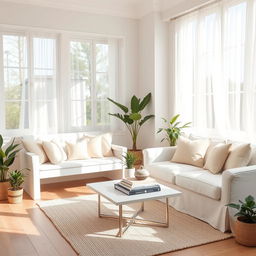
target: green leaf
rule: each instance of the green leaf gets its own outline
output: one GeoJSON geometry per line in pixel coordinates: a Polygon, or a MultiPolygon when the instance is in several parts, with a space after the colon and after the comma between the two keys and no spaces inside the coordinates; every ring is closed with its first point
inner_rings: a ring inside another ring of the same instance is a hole
{"type": "Polygon", "coordinates": [[[134,95],[131,99],[131,109],[132,113],[136,113],[140,112],[140,102],[138,98],[134,95]]]}
{"type": "Polygon", "coordinates": [[[139,123],[140,127],[141,126],[148,120],[154,117],[154,115],[147,115],[149,116],[145,116],[139,123]]]}
{"type": "Polygon", "coordinates": [[[160,129],[156,132],[159,133],[163,131],[163,128],[158,128],[160,129]]]}
{"type": "Polygon", "coordinates": [[[170,120],[170,124],[176,123],[175,122],[179,117],[181,115],[178,114],[176,115],[170,120]]]}
{"type": "Polygon", "coordinates": [[[149,103],[151,99],[151,93],[150,93],[146,95],[141,102],[139,107],[141,112],[149,103]]]}
{"type": "Polygon", "coordinates": [[[109,98],[106,98],[113,103],[126,113],[128,113],[128,111],[129,111],[127,107],[109,98]]]}
{"type": "Polygon", "coordinates": [[[142,114],[137,113],[133,113],[129,115],[129,118],[135,121],[136,121],[140,120],[142,116],[140,115],[142,114]]]}
{"type": "Polygon", "coordinates": [[[2,147],[3,143],[3,138],[1,134],[0,136],[0,149],[2,147]]]}
{"type": "Polygon", "coordinates": [[[250,195],[245,198],[245,202],[248,203],[254,202],[254,197],[250,195]]]}
{"type": "Polygon", "coordinates": [[[6,156],[3,150],[0,148],[0,155],[2,158],[6,157],[6,156]]]}
{"type": "Polygon", "coordinates": [[[4,161],[4,165],[7,166],[8,166],[12,165],[15,159],[15,156],[14,156],[12,157],[11,157],[4,161]]]}
{"type": "Polygon", "coordinates": [[[109,115],[113,116],[119,119],[125,123],[126,123],[124,116],[118,113],[113,114],[109,113],[109,115]]]}
{"type": "Polygon", "coordinates": [[[225,205],[238,210],[240,209],[240,205],[232,203],[225,205]]]}
{"type": "Polygon", "coordinates": [[[133,124],[134,120],[130,119],[129,115],[124,115],[125,122],[129,124],[129,125],[133,124]]]}

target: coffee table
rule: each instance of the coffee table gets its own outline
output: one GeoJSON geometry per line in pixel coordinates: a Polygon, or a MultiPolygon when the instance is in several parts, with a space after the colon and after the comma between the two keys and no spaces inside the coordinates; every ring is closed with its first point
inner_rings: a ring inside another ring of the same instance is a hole
{"type": "Polygon", "coordinates": [[[87,184],[87,186],[98,194],[98,217],[103,218],[113,218],[119,220],[119,230],[117,234],[118,237],[122,237],[123,233],[132,225],[137,225],[135,224],[163,227],[169,227],[169,197],[175,197],[181,195],[181,192],[168,187],[161,184],[159,184],[161,187],[161,191],[155,192],[136,195],[132,195],[128,196],[119,191],[114,188],[114,184],[119,182],[119,180],[115,180],[113,181],[99,182],[87,184]],[[148,220],[136,219],[137,215],[144,210],[144,202],[151,200],[156,200],[159,199],[165,199],[165,205],[166,203],[165,211],[166,217],[164,222],[160,222],[148,220]],[[119,216],[108,215],[101,213],[101,196],[105,198],[111,202],[119,207],[119,216]],[[140,209],[131,217],[123,217],[123,205],[134,203],[138,203],[142,203],[140,209]],[[126,221],[126,224],[123,228],[123,222],[126,221]]]}

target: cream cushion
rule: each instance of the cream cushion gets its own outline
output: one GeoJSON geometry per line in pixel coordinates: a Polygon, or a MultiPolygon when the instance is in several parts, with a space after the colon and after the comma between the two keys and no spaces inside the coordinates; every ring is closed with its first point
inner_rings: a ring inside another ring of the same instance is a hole
{"type": "Polygon", "coordinates": [[[189,164],[199,167],[203,167],[205,154],[209,145],[209,140],[192,140],[182,137],[180,137],[177,143],[177,148],[175,152],[171,161],[174,162],[180,163],[189,164]]]}
{"type": "Polygon", "coordinates": [[[206,169],[213,173],[214,174],[216,174],[222,171],[223,166],[228,156],[230,147],[231,147],[231,144],[228,144],[220,143],[212,147],[212,148],[209,152],[206,162],[204,166],[204,169],[206,169]]]}
{"type": "Polygon", "coordinates": [[[81,160],[88,159],[89,157],[87,150],[87,141],[88,140],[85,139],[81,140],[76,143],[66,142],[68,155],[68,160],[81,160]]]}
{"type": "Polygon", "coordinates": [[[224,170],[229,169],[236,168],[240,167],[247,166],[250,160],[252,150],[250,144],[246,144],[236,145],[233,144],[230,149],[230,152],[228,157],[226,161],[224,166],[224,170]]]}
{"type": "Polygon", "coordinates": [[[102,135],[101,134],[102,140],[102,152],[103,156],[108,157],[109,157],[113,156],[112,147],[112,135],[111,133],[107,133],[102,135]]]}
{"type": "Polygon", "coordinates": [[[62,162],[63,160],[63,156],[60,149],[55,143],[48,141],[44,141],[42,144],[44,150],[48,158],[52,164],[57,164],[62,162]]]}
{"type": "Polygon", "coordinates": [[[41,141],[27,140],[22,140],[23,145],[26,151],[33,153],[39,156],[39,161],[41,164],[47,162],[48,162],[48,158],[43,148],[42,143],[41,141]]]}
{"type": "Polygon", "coordinates": [[[88,153],[90,157],[94,157],[99,158],[103,157],[102,144],[102,137],[100,136],[95,136],[97,137],[90,138],[88,141],[88,153]]]}
{"type": "Polygon", "coordinates": [[[64,161],[66,161],[68,159],[67,154],[66,143],[57,139],[53,139],[52,142],[55,143],[58,147],[62,155],[63,162],[64,161]]]}

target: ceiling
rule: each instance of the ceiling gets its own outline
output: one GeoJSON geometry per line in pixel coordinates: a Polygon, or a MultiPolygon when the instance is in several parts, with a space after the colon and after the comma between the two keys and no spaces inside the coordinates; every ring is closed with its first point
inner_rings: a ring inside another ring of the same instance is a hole
{"type": "Polygon", "coordinates": [[[172,8],[183,2],[187,2],[192,0],[0,0],[0,1],[34,5],[54,8],[71,10],[97,14],[103,14],[107,15],[125,17],[138,19],[145,15],[154,11],[160,11],[162,12],[172,8]]]}

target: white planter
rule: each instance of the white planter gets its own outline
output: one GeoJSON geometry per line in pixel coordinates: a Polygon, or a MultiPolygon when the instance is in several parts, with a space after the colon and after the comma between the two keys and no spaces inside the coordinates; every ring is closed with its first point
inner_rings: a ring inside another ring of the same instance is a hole
{"type": "Polygon", "coordinates": [[[125,178],[134,178],[135,176],[135,168],[131,168],[133,169],[125,169],[125,178]]]}

